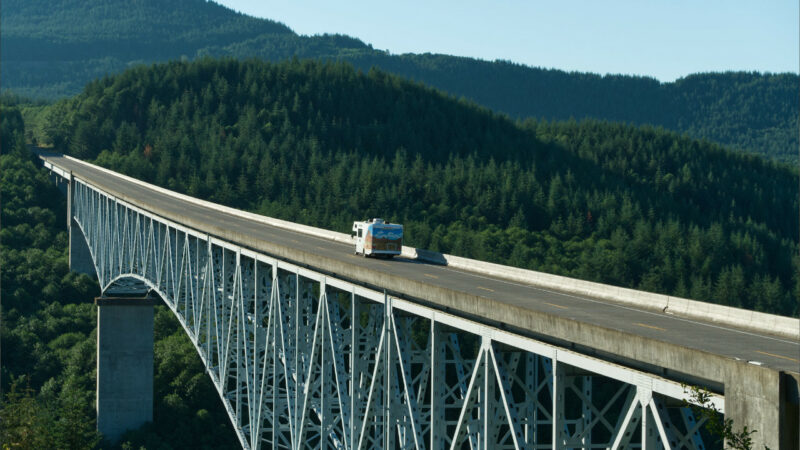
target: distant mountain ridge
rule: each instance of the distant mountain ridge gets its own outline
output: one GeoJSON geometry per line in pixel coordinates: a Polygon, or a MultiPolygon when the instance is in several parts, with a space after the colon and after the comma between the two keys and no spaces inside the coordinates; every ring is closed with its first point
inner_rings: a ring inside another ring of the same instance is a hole
{"type": "Polygon", "coordinates": [[[503,61],[490,62],[469,58],[430,54],[390,55],[354,38],[340,35],[300,36],[279,22],[247,16],[207,0],[4,0],[0,6],[0,55],[2,59],[2,87],[24,96],[54,98],[76,94],[91,79],[118,72],[137,64],[204,56],[259,57],[273,62],[294,57],[346,61],[365,71],[374,66],[413,79],[517,118],[533,117],[554,120],[591,118],[638,124],[650,124],[712,140],[735,149],[761,154],[777,160],[796,162],[798,150],[797,124],[800,77],[796,74],[765,74],[741,72],[694,74],[668,84],[646,77],[589,74],[530,67],[503,61]]]}
{"type": "Polygon", "coordinates": [[[173,58],[182,54],[193,56],[198,48],[213,45],[226,45],[245,40],[253,36],[267,34],[295,34],[283,24],[239,14],[215,3],[202,0],[112,0],[94,1],[72,0],[55,1],[29,0],[3,0],[2,7],[3,59],[22,60],[45,57],[63,60],[104,57],[143,59],[173,58]],[[151,52],[148,58],[143,58],[143,51],[151,52]]]}

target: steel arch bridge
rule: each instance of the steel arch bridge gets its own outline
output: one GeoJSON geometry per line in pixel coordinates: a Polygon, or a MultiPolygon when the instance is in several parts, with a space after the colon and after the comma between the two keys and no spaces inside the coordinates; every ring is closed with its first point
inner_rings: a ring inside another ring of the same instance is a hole
{"type": "MultiPolygon", "coordinates": [[[[683,402],[687,392],[678,383],[456,316],[256,252],[168,220],[106,193],[79,178],[71,177],[70,214],[85,237],[103,292],[126,280],[137,279],[157,292],[177,317],[196,348],[218,392],[243,448],[307,449],[312,448],[373,449],[458,449],[631,448],[706,449],[701,422],[683,402]]],[[[724,397],[711,395],[716,408],[723,410],[724,397]]]]}

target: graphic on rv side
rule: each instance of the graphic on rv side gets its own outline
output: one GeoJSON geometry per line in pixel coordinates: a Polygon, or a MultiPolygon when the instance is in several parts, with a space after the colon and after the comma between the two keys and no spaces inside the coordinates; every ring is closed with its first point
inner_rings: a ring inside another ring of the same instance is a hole
{"type": "Polygon", "coordinates": [[[401,253],[402,249],[403,225],[387,223],[382,219],[375,218],[369,221],[354,222],[353,227],[353,236],[355,239],[355,254],[360,254],[364,256],[369,256],[373,255],[378,256],[392,257],[401,253]]]}

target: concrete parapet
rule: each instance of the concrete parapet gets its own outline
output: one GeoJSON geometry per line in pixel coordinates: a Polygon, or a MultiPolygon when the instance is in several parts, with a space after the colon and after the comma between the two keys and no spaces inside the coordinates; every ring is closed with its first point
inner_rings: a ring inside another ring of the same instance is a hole
{"type": "Polygon", "coordinates": [[[517,268],[424,250],[409,248],[404,248],[404,255],[413,255],[418,259],[444,265],[466,271],[474,272],[575,295],[581,295],[699,320],[753,330],[800,340],[800,320],[792,318],[665,295],[581,280],[524,269],[517,268]]]}
{"type": "Polygon", "coordinates": [[[158,302],[151,298],[114,298],[100,297],[95,300],[98,307],[97,350],[97,429],[111,442],[117,441],[126,430],[137,428],[153,419],[153,305],[158,302]]]}

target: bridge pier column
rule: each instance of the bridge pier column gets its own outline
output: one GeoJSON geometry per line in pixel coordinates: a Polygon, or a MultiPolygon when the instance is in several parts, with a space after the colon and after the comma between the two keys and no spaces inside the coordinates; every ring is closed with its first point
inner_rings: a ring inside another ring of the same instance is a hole
{"type": "Polygon", "coordinates": [[[800,450],[800,375],[796,374],[788,374],[784,373],[781,382],[781,388],[783,396],[780,413],[782,420],[781,426],[782,432],[780,448],[786,448],[792,450],[800,450]]]}
{"type": "Polygon", "coordinates": [[[98,307],[97,352],[97,429],[111,442],[117,441],[126,430],[137,428],[143,424],[152,421],[153,408],[153,307],[158,300],[150,297],[99,297],[94,300],[98,307]]]}
{"type": "Polygon", "coordinates": [[[734,431],[740,431],[745,425],[750,430],[757,430],[752,436],[754,448],[763,448],[799,450],[800,444],[798,406],[798,379],[792,375],[748,364],[739,364],[736,371],[727,374],[725,385],[725,418],[733,420],[734,431]]]}

